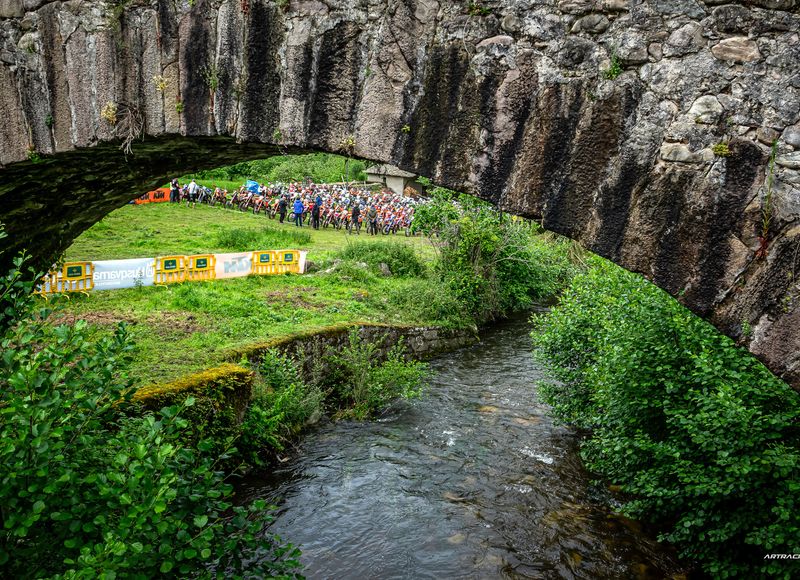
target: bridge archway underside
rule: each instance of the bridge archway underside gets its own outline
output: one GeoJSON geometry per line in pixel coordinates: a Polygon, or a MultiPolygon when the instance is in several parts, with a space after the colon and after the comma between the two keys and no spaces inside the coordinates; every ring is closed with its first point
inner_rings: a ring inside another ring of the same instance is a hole
{"type": "Polygon", "coordinates": [[[549,5],[488,1],[478,13],[455,1],[415,0],[292,2],[283,7],[261,0],[200,1],[179,8],[170,0],[135,0],[121,4],[90,1],[32,0],[0,11],[0,102],[5,117],[0,128],[0,217],[10,234],[3,250],[27,249],[47,261],[102,216],[174,174],[292,151],[330,151],[397,165],[451,188],[476,194],[509,212],[539,220],[546,228],[579,241],[589,249],[645,276],[747,347],[788,382],[800,386],[800,288],[795,277],[800,263],[800,128],[800,16],[795,2],[777,3],[629,2],[621,0],[553,2],[549,5]],[[119,150],[120,138],[135,135],[130,155],[119,150]],[[770,189],[770,143],[778,141],[770,189]]]}

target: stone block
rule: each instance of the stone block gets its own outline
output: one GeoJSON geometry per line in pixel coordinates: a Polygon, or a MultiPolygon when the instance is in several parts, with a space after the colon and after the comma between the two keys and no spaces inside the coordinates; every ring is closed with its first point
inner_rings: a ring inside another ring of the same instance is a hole
{"type": "Polygon", "coordinates": [[[0,0],[0,18],[20,18],[24,16],[24,9],[22,0],[0,0]]]}
{"type": "Polygon", "coordinates": [[[704,95],[695,100],[690,109],[688,115],[696,122],[707,124],[716,124],[724,111],[723,107],[715,96],[711,95],[704,95]]]}
{"type": "Polygon", "coordinates": [[[794,151],[796,152],[787,153],[776,157],[775,162],[778,165],[789,169],[800,170],[800,151],[794,151]]]}
{"type": "Polygon", "coordinates": [[[666,143],[661,146],[660,155],[661,159],[665,161],[688,163],[695,163],[704,161],[702,156],[692,152],[686,144],[680,143],[666,143]]]}
{"type": "Polygon", "coordinates": [[[745,37],[733,37],[721,41],[711,48],[711,52],[717,59],[731,62],[740,63],[753,62],[761,59],[762,57],[757,45],[755,42],[745,37]]]}
{"type": "Polygon", "coordinates": [[[785,143],[795,148],[800,148],[800,123],[799,123],[786,128],[782,134],[782,138],[785,143]]]}
{"type": "Polygon", "coordinates": [[[610,23],[606,15],[594,13],[579,18],[573,25],[571,31],[572,33],[583,32],[594,34],[599,34],[605,31],[609,27],[610,23]]]}
{"type": "Polygon", "coordinates": [[[703,33],[702,27],[696,22],[689,22],[671,33],[664,47],[664,52],[665,56],[679,56],[699,51],[706,43],[703,33]]]}
{"type": "Polygon", "coordinates": [[[771,145],[780,135],[777,131],[769,127],[758,127],[756,134],[757,140],[764,144],[771,145]]]}

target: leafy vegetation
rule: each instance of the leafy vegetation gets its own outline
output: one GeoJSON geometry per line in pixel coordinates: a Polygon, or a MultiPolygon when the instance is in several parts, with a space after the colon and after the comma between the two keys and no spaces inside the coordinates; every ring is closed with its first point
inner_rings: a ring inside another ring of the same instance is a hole
{"type": "Polygon", "coordinates": [[[333,183],[345,181],[366,181],[365,162],[358,160],[349,160],[342,156],[324,153],[314,153],[303,155],[291,155],[277,156],[266,159],[244,162],[211,170],[202,171],[179,178],[182,182],[194,178],[206,180],[243,181],[251,179],[261,182],[278,182],[301,181],[309,177],[316,182],[324,182],[333,183]]]}
{"type": "Polygon", "coordinates": [[[728,144],[724,142],[721,142],[716,144],[712,147],[712,151],[715,156],[722,157],[729,157],[731,154],[731,152],[728,144]]]}
{"type": "Polygon", "coordinates": [[[411,246],[400,242],[357,242],[348,244],[337,254],[340,259],[364,262],[376,268],[381,264],[386,264],[393,275],[404,277],[419,277],[424,275],[426,271],[426,266],[411,246]]]}
{"type": "Polygon", "coordinates": [[[264,450],[282,450],[286,441],[290,439],[307,423],[321,412],[326,393],[317,385],[307,383],[301,376],[296,363],[291,359],[278,353],[274,350],[268,350],[262,354],[255,391],[246,413],[237,447],[248,462],[255,465],[263,464],[264,450]]]}
{"type": "Polygon", "coordinates": [[[406,360],[404,346],[402,341],[390,349],[385,359],[379,355],[380,344],[359,339],[358,330],[352,330],[348,337],[348,343],[339,353],[330,353],[332,364],[331,377],[327,380],[334,386],[338,399],[346,404],[340,416],[362,419],[369,417],[396,399],[419,397],[428,375],[428,366],[423,362],[406,360]]]}
{"type": "Polygon", "coordinates": [[[615,80],[623,71],[622,66],[622,62],[618,55],[616,51],[612,51],[609,68],[602,71],[603,77],[608,80],[615,80]]]}
{"type": "Polygon", "coordinates": [[[598,259],[587,273],[576,276],[554,310],[537,318],[538,328],[533,334],[537,357],[550,368],[558,381],[540,386],[558,418],[591,431],[581,450],[587,466],[630,495],[623,511],[632,516],[657,523],[664,531],[662,537],[678,546],[684,557],[697,561],[705,572],[715,577],[797,577],[800,567],[797,560],[764,560],[765,553],[794,553],[800,541],[800,431],[800,395],[770,373],[757,360],[642,278],[598,259]]]}
{"type": "Polygon", "coordinates": [[[192,449],[181,443],[188,425],[182,414],[196,402],[189,396],[181,404],[136,417],[122,415],[131,393],[124,367],[132,346],[125,325],[117,327],[112,334],[94,339],[87,332],[85,321],[44,331],[52,310],[31,296],[32,283],[23,281],[23,258],[16,258],[12,271],[0,278],[0,292],[6,305],[0,337],[0,507],[0,576],[11,578],[39,577],[108,578],[124,575],[144,577],[184,577],[217,573],[227,576],[297,576],[299,552],[263,530],[271,518],[263,501],[236,507],[231,502],[232,488],[217,469],[218,460],[205,440],[192,449]]]}
{"type": "Polygon", "coordinates": [[[451,297],[478,323],[530,308],[536,301],[555,294],[572,276],[574,268],[568,257],[569,243],[542,236],[533,222],[513,219],[499,212],[489,204],[465,195],[459,195],[442,188],[435,188],[432,193],[432,202],[420,208],[415,218],[414,226],[429,236],[438,236],[439,256],[435,266],[437,274],[445,284],[451,297]]]}

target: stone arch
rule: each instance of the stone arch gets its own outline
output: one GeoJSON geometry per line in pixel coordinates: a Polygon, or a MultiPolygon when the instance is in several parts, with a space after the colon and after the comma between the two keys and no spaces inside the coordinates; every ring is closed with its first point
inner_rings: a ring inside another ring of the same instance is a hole
{"type": "Polygon", "coordinates": [[[179,4],[171,0],[28,0],[0,3],[0,217],[11,235],[3,241],[5,251],[27,246],[44,258],[65,247],[80,231],[137,193],[162,182],[170,174],[274,154],[279,150],[345,152],[426,175],[442,185],[475,194],[511,212],[541,220],[546,228],[576,239],[591,250],[644,275],[743,344],[794,385],[800,383],[800,290],[796,277],[800,256],[800,88],[796,82],[800,55],[793,35],[800,27],[800,8],[795,1],[714,3],[696,1],[563,0],[545,5],[487,0],[477,12],[454,0],[313,1],[207,0],[179,4]],[[778,142],[772,188],[767,188],[772,141],[778,142]],[[118,150],[125,137],[134,137],[130,155],[118,150]]]}

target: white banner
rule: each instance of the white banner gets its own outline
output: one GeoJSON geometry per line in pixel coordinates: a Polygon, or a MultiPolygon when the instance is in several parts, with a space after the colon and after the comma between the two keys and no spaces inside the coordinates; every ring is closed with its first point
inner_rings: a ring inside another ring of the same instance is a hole
{"type": "Polygon", "coordinates": [[[252,252],[243,252],[241,253],[215,254],[216,260],[216,279],[223,279],[248,276],[251,272],[252,268],[252,252]]]}
{"type": "Polygon", "coordinates": [[[101,290],[127,288],[132,288],[138,286],[154,286],[154,258],[141,258],[137,259],[98,261],[94,261],[94,273],[93,277],[95,290],[101,290]]]}

